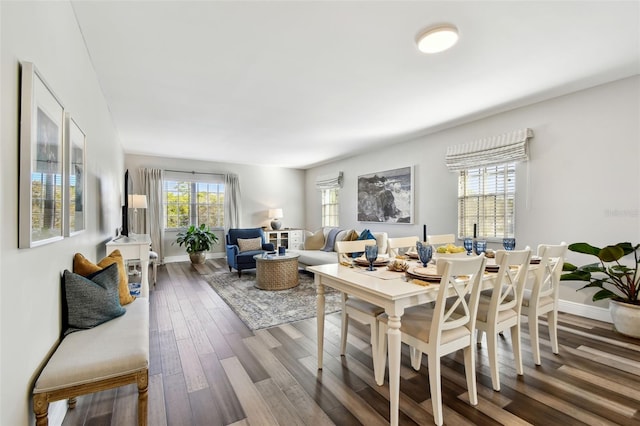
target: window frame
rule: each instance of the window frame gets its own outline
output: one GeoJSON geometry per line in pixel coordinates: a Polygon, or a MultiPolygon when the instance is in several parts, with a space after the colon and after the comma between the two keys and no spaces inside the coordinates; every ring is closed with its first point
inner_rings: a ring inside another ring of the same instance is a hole
{"type": "Polygon", "coordinates": [[[510,162],[501,164],[471,168],[459,171],[457,204],[458,214],[458,239],[473,237],[473,224],[477,224],[477,238],[493,242],[502,242],[502,238],[515,238],[516,184],[516,162],[510,162]]]}
{"type": "Polygon", "coordinates": [[[224,199],[226,190],[223,175],[208,175],[185,173],[175,173],[167,174],[164,178],[162,190],[163,220],[164,230],[169,232],[182,230],[193,224],[198,226],[202,223],[206,223],[212,230],[219,230],[224,229],[225,218],[224,205],[224,199]],[[178,211],[177,215],[169,215],[170,204],[174,204],[179,208],[186,205],[188,210],[187,215],[180,215],[178,211]],[[169,193],[176,193],[178,197],[188,195],[188,202],[169,202],[169,193]],[[180,226],[181,216],[188,216],[188,224],[180,226]],[[209,203],[199,199],[203,196],[210,199],[212,195],[217,198],[209,203]],[[175,217],[177,226],[169,226],[171,217],[175,217]],[[202,214],[209,218],[205,221],[201,220],[202,214]],[[215,218],[213,223],[210,219],[212,214],[215,218]],[[181,186],[187,186],[181,190],[181,186]]]}
{"type": "Polygon", "coordinates": [[[322,227],[339,227],[339,188],[330,188],[321,190],[321,219],[322,227]],[[334,221],[329,219],[335,219],[334,221]]]}

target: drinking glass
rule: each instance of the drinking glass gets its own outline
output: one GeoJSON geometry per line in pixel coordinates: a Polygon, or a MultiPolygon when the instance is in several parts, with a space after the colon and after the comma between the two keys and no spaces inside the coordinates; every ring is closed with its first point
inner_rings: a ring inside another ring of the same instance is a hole
{"type": "Polygon", "coordinates": [[[505,250],[510,251],[514,250],[516,245],[516,241],[515,238],[504,238],[503,241],[503,246],[505,250]]]}
{"type": "Polygon", "coordinates": [[[375,269],[373,266],[373,264],[377,258],[378,254],[378,249],[377,245],[369,245],[365,246],[365,255],[366,259],[369,263],[369,267],[368,270],[370,271],[374,271],[375,269]]]}
{"type": "Polygon", "coordinates": [[[471,238],[465,238],[463,242],[463,245],[466,251],[467,251],[467,255],[471,255],[473,248],[473,239],[471,238]]]}
{"type": "Polygon", "coordinates": [[[419,259],[425,268],[430,261],[431,261],[433,253],[433,249],[431,245],[426,245],[421,242],[417,242],[416,246],[418,254],[419,259]]]}
{"type": "Polygon", "coordinates": [[[477,241],[476,242],[476,254],[479,255],[486,252],[487,244],[486,240],[479,240],[477,241]]]}

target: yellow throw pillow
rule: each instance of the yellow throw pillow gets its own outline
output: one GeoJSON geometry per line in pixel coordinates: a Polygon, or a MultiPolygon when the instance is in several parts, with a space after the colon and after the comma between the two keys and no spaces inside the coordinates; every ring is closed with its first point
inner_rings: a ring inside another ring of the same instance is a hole
{"type": "Polygon", "coordinates": [[[351,230],[346,236],[343,240],[344,241],[354,241],[358,240],[359,236],[358,232],[354,231],[356,230],[351,230]]]}
{"type": "Polygon", "coordinates": [[[262,237],[257,237],[255,238],[246,239],[238,238],[237,241],[240,252],[251,251],[262,250],[262,237]]]}
{"type": "Polygon", "coordinates": [[[119,282],[119,296],[120,304],[123,306],[132,302],[136,298],[130,294],[128,283],[128,277],[124,262],[124,261],[119,250],[115,250],[97,264],[92,263],[81,254],[79,253],[75,254],[73,262],[73,272],[77,274],[85,277],[93,273],[101,270],[114,263],[116,263],[118,268],[119,282]]]}
{"type": "Polygon", "coordinates": [[[304,245],[305,250],[319,250],[323,248],[325,244],[325,239],[322,228],[321,230],[316,231],[313,235],[306,237],[304,245]]]}

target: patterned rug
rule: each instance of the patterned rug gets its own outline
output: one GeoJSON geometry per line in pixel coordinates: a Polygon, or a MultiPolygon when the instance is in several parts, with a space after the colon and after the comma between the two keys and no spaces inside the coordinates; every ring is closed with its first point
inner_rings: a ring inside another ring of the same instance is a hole
{"type": "MultiPolygon", "coordinates": [[[[312,274],[304,271],[299,272],[299,285],[291,289],[275,291],[266,291],[255,288],[255,271],[243,271],[242,277],[238,278],[237,271],[231,272],[221,272],[202,276],[250,329],[255,330],[276,326],[285,323],[298,321],[309,318],[316,317],[316,292],[312,274]]],[[[340,293],[327,287],[325,293],[325,313],[331,313],[340,311],[341,307],[340,293]]]]}

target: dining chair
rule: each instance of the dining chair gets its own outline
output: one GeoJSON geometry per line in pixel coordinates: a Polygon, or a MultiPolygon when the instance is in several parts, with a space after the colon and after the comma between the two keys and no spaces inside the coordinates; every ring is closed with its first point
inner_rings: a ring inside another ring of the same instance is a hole
{"type": "MultiPolygon", "coordinates": [[[[343,357],[346,352],[347,337],[349,321],[353,319],[370,326],[370,338],[372,350],[372,355],[374,367],[374,372],[377,378],[379,368],[375,357],[378,347],[378,327],[377,316],[385,311],[383,308],[342,292],[342,311],[341,342],[340,353],[343,357]]],[[[337,241],[335,246],[339,263],[343,264],[347,263],[351,264],[353,259],[348,256],[354,253],[360,253],[365,251],[365,245],[376,245],[376,240],[367,240],[343,241],[337,241]]],[[[384,361],[380,368],[384,369],[384,361]]]]}
{"type": "Polygon", "coordinates": [[[495,257],[495,262],[498,267],[492,289],[481,292],[476,320],[477,344],[481,344],[483,332],[487,335],[487,341],[492,383],[494,391],[500,391],[500,386],[497,350],[497,335],[506,330],[510,330],[517,375],[523,375],[521,349],[520,316],[524,289],[527,277],[531,255],[531,250],[525,250],[513,251],[497,250],[495,257]]]}
{"type": "MultiPolygon", "coordinates": [[[[412,367],[418,371],[421,366],[422,353],[426,353],[428,358],[428,370],[434,420],[436,425],[443,425],[443,416],[440,365],[441,357],[461,349],[464,353],[465,371],[470,404],[476,406],[478,402],[475,369],[475,352],[472,347],[481,283],[486,261],[484,254],[471,258],[439,259],[437,263],[437,272],[441,277],[433,310],[422,305],[406,309],[402,316],[400,329],[402,342],[414,348],[412,352],[412,367]],[[447,307],[447,301],[452,302],[447,307]],[[459,309],[462,313],[455,312],[459,309]]],[[[373,362],[383,366],[386,360],[387,344],[386,336],[388,318],[386,312],[378,316],[379,325],[378,352],[373,362]]]]}
{"type": "Polygon", "coordinates": [[[387,245],[389,252],[389,257],[392,259],[402,254],[399,249],[415,249],[416,245],[418,241],[418,237],[414,236],[407,237],[402,237],[388,238],[387,245]]]}
{"type": "Polygon", "coordinates": [[[539,316],[546,314],[552,352],[558,355],[559,349],[557,335],[557,325],[558,303],[560,279],[567,250],[567,243],[563,242],[558,245],[539,245],[537,249],[537,256],[541,259],[538,267],[532,272],[533,278],[533,284],[530,292],[524,291],[521,314],[528,317],[530,339],[535,365],[541,365],[539,337],[539,316]]]}

